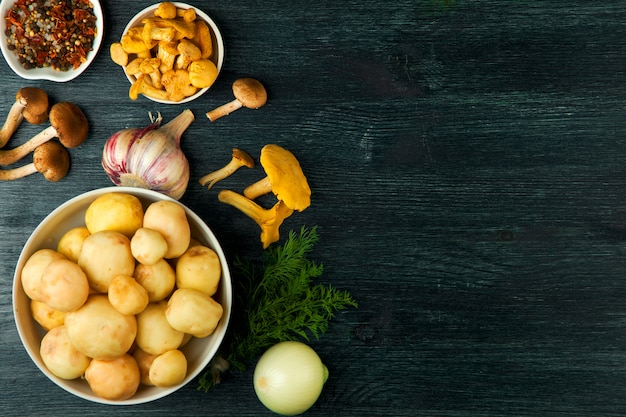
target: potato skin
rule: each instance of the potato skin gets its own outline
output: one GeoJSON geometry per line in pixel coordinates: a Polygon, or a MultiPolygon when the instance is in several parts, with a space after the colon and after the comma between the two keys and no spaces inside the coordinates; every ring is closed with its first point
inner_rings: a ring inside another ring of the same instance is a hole
{"type": "Polygon", "coordinates": [[[170,296],[175,287],[176,279],[175,271],[165,259],[162,259],[153,265],[140,264],[136,266],[135,271],[133,276],[140,285],[144,287],[147,292],[150,302],[157,302],[165,299],[170,296]]]}
{"type": "Polygon", "coordinates": [[[51,307],[62,312],[69,312],[74,311],[81,307],[87,300],[90,290],[89,283],[85,274],[81,268],[74,262],[67,259],[59,259],[53,261],[47,266],[42,275],[40,289],[42,301],[51,307]]]}
{"type": "Polygon", "coordinates": [[[187,361],[185,355],[179,350],[170,350],[159,355],[153,360],[149,370],[149,379],[154,386],[161,387],[169,387],[182,383],[186,376],[187,372],[187,361]]]}
{"type": "Polygon", "coordinates": [[[57,310],[40,301],[31,300],[30,307],[31,313],[36,322],[45,330],[48,331],[63,324],[65,319],[65,313],[57,310]]]}
{"type": "Polygon", "coordinates": [[[141,227],[143,228],[138,229],[131,239],[131,251],[135,259],[142,264],[153,265],[166,255],[168,247],[167,241],[163,237],[158,231],[141,227]]]}
{"type": "Polygon", "coordinates": [[[54,328],[47,332],[42,339],[40,349],[40,354],[42,359],[48,370],[58,377],[69,380],[79,378],[85,371],[90,363],[91,359],[76,349],[69,338],[66,327],[62,325],[54,328]]]}
{"type": "Polygon", "coordinates": [[[91,234],[99,231],[106,230],[116,231],[123,234],[129,238],[134,234],[136,230],[142,226],[144,211],[140,200],[135,196],[125,193],[118,193],[112,192],[100,196],[93,201],[88,207],[85,214],[85,225],[91,234]]]}
{"type": "Polygon", "coordinates": [[[53,260],[66,259],[65,256],[52,249],[40,249],[34,253],[28,258],[23,267],[21,273],[21,280],[22,286],[26,294],[31,300],[42,301],[42,298],[40,290],[41,286],[41,278],[45,269],[53,260]]]}
{"type": "Polygon", "coordinates": [[[80,309],[66,314],[65,323],[70,339],[76,348],[89,357],[96,359],[109,359],[117,357],[125,353],[130,349],[137,334],[137,322],[135,317],[122,314],[113,307],[108,300],[108,295],[92,294],[80,309]]]}
{"type": "Polygon", "coordinates": [[[78,264],[85,272],[88,278],[90,286],[95,290],[102,293],[106,293],[112,279],[118,275],[123,275],[132,276],[134,272],[136,262],[132,255],[130,247],[130,240],[124,234],[114,231],[104,230],[93,233],[84,240],[83,246],[78,260],[78,264]]]}
{"type": "Polygon", "coordinates": [[[183,341],[184,333],[173,328],[166,319],[165,313],[167,306],[167,301],[162,301],[155,303],[150,303],[141,313],[137,315],[137,333],[136,340],[137,346],[148,354],[159,355],[169,350],[177,349],[183,341]]]}
{"type": "Polygon", "coordinates": [[[221,265],[217,253],[210,248],[202,245],[198,245],[189,248],[178,260],[176,264],[176,284],[177,288],[186,288],[195,289],[211,296],[216,293],[219,285],[221,274],[221,265]]]}
{"type": "Polygon", "coordinates": [[[134,357],[139,367],[140,373],[141,383],[150,386],[155,385],[150,381],[149,374],[150,368],[154,360],[158,355],[151,355],[139,348],[137,348],[133,353],[133,357],[134,357]]]}
{"type": "Polygon", "coordinates": [[[109,286],[108,297],[109,301],[113,307],[121,313],[127,315],[134,315],[138,314],[145,309],[149,302],[148,294],[144,287],[139,284],[133,277],[122,275],[117,275],[111,282],[109,286]]]}
{"type": "Polygon", "coordinates": [[[184,208],[179,204],[171,201],[164,200],[153,203],[149,205],[144,214],[143,227],[158,231],[164,238],[169,246],[164,258],[171,259],[179,257],[186,251],[189,246],[191,238],[191,232],[189,223],[184,208]]]}
{"type": "Polygon", "coordinates": [[[71,229],[62,236],[57,245],[57,251],[62,254],[70,260],[74,262],[77,262],[84,240],[90,233],[88,229],[84,226],[80,226],[71,229]]]}
{"type": "Polygon", "coordinates": [[[211,297],[197,290],[196,289],[178,289],[173,293],[168,302],[166,312],[165,312],[167,320],[173,328],[200,338],[206,337],[213,333],[219,322],[223,313],[223,307],[211,297]]]}
{"type": "Polygon", "coordinates": [[[140,383],[140,372],[137,363],[133,357],[128,354],[124,354],[116,358],[108,360],[104,360],[96,359],[92,360],[85,372],[85,378],[93,392],[99,397],[110,400],[124,400],[133,396],[136,392],[140,383]]]}

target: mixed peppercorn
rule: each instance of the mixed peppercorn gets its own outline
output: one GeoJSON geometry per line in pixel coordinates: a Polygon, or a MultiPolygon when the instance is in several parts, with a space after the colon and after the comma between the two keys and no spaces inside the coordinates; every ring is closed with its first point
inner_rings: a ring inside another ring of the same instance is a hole
{"type": "Polygon", "coordinates": [[[9,10],[6,17],[6,32],[8,47],[15,52],[20,62],[26,69],[50,67],[60,71],[65,71],[78,68],[86,59],[88,53],[93,49],[92,45],[96,34],[96,18],[93,12],[93,7],[88,0],[16,0],[14,4],[9,10]]]}

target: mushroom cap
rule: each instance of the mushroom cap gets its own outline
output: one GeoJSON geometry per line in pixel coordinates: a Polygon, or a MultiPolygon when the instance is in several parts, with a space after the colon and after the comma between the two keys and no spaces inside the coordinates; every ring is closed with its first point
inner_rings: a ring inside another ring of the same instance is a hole
{"type": "Polygon", "coordinates": [[[264,105],[267,101],[267,93],[265,88],[262,83],[255,79],[251,78],[240,78],[235,81],[232,86],[232,90],[235,97],[238,100],[247,108],[256,109],[264,105]]]}
{"type": "Polygon", "coordinates": [[[302,211],[310,205],[310,199],[311,191],[306,178],[300,166],[299,162],[291,152],[275,144],[268,144],[261,149],[260,162],[264,168],[271,185],[272,191],[278,199],[284,201],[285,205],[295,210],[302,211]]]}
{"type": "Polygon", "coordinates": [[[173,55],[178,55],[177,43],[174,41],[170,42],[164,41],[160,41],[158,45],[159,50],[163,50],[163,51],[173,55]]]}
{"type": "Polygon", "coordinates": [[[54,128],[61,143],[67,148],[73,148],[82,144],[86,138],[88,133],[88,123],[86,118],[82,111],[75,104],[68,102],[61,102],[53,105],[49,113],[50,123],[54,128]]]}
{"type": "Polygon", "coordinates": [[[22,87],[16,94],[16,101],[23,103],[24,109],[22,113],[24,118],[31,124],[40,124],[48,119],[49,103],[49,99],[47,93],[42,89],[34,87],[22,87]]]}
{"type": "Polygon", "coordinates": [[[69,170],[70,162],[69,154],[66,148],[56,141],[48,141],[36,148],[33,154],[33,163],[37,171],[43,174],[48,181],[56,182],[64,178],[69,170]]]}
{"type": "Polygon", "coordinates": [[[232,158],[238,161],[244,166],[249,168],[253,168],[255,164],[254,159],[246,152],[238,148],[233,148],[232,151],[232,158]]]}

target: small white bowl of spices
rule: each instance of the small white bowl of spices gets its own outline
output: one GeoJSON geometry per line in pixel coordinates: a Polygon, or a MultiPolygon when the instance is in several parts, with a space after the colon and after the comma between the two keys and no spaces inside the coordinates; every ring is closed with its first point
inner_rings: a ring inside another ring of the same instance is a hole
{"type": "Polygon", "coordinates": [[[36,80],[48,80],[58,82],[66,82],[74,79],[84,72],[94,59],[102,43],[104,28],[104,17],[99,0],[1,0],[0,5],[0,48],[8,65],[16,74],[25,79],[36,80]]]}

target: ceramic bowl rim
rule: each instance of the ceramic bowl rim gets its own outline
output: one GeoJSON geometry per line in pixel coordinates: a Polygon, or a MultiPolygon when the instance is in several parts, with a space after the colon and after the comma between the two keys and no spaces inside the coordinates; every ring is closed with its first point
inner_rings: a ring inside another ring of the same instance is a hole
{"type": "Polygon", "coordinates": [[[164,200],[177,201],[158,192],[133,187],[113,186],[88,191],[71,198],[60,205],[47,215],[37,226],[29,236],[20,253],[13,276],[12,295],[12,307],[15,325],[21,342],[34,364],[55,384],[69,393],[86,400],[98,403],[113,405],[136,405],[157,400],[173,393],[189,383],[203,371],[217,352],[226,334],[230,320],[232,305],[232,282],[229,268],[223,251],[217,239],[210,228],[201,218],[185,205],[179,202],[185,210],[192,228],[192,233],[203,233],[208,242],[202,242],[216,251],[222,266],[222,276],[217,298],[224,308],[223,316],[214,334],[203,339],[195,339],[180,350],[185,350],[190,344],[194,343],[189,349],[194,349],[194,366],[182,383],[173,387],[163,388],[142,386],[135,396],[127,400],[113,401],[101,398],[92,393],[85,381],[75,380],[69,381],[56,377],[45,366],[39,354],[39,346],[35,346],[29,333],[38,332],[41,338],[45,332],[30,315],[29,300],[21,285],[20,273],[28,257],[38,249],[45,247],[55,248],[56,242],[63,232],[82,223],[75,217],[71,218],[61,230],[57,230],[43,241],[41,235],[59,217],[65,213],[76,216],[84,211],[89,203],[99,196],[111,192],[129,193],[138,197],[145,206],[153,201],[164,200]],[[148,391],[146,395],[137,395],[148,391]]]}
{"type": "MultiPolygon", "coordinates": [[[[216,45],[214,45],[214,51],[218,51],[214,61],[217,69],[217,77],[219,77],[224,61],[224,41],[220,30],[215,22],[206,12],[195,6],[181,2],[171,2],[178,8],[187,9],[192,8],[196,10],[196,15],[208,24],[213,34],[216,45]]],[[[130,28],[139,25],[141,19],[151,15],[160,3],[146,7],[138,12],[128,23],[125,27],[122,33],[127,33],[130,28]]],[[[194,94],[180,101],[162,100],[147,96],[145,98],[158,103],[175,105],[184,104],[194,100],[205,94],[215,83],[215,81],[211,86],[200,89],[194,94]]],[[[123,69],[126,77],[131,84],[135,81],[135,77],[131,76],[123,69]]]]}
{"type": "Polygon", "coordinates": [[[58,71],[51,68],[41,68],[25,69],[18,59],[15,53],[8,48],[5,32],[6,28],[6,21],[4,18],[7,12],[16,0],[0,0],[0,36],[1,34],[0,49],[5,61],[14,73],[24,79],[31,80],[46,80],[56,82],[67,82],[73,80],[85,72],[91,65],[94,61],[100,50],[103,42],[105,29],[105,19],[100,0],[90,0],[93,6],[94,14],[96,18],[96,23],[97,33],[92,45],[92,49],[87,55],[87,60],[76,69],[72,69],[65,71],[58,71]]]}

